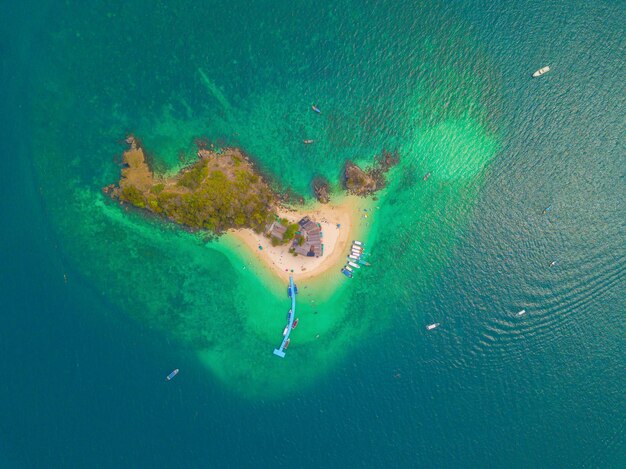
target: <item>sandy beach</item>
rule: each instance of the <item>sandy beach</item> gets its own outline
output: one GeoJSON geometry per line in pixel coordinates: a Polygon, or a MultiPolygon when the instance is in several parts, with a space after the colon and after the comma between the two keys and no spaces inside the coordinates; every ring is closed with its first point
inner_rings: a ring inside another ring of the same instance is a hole
{"type": "Polygon", "coordinates": [[[270,239],[249,229],[229,231],[229,234],[238,240],[254,253],[255,257],[265,264],[271,271],[282,279],[287,281],[291,274],[297,280],[309,279],[316,277],[334,267],[338,270],[344,263],[352,241],[360,229],[369,212],[363,209],[370,207],[370,202],[364,199],[353,196],[346,196],[337,204],[316,204],[300,209],[280,209],[279,215],[295,223],[303,217],[308,215],[312,220],[320,224],[322,229],[324,252],[322,256],[318,257],[295,256],[289,252],[289,245],[279,246],[272,246],[270,239]]]}

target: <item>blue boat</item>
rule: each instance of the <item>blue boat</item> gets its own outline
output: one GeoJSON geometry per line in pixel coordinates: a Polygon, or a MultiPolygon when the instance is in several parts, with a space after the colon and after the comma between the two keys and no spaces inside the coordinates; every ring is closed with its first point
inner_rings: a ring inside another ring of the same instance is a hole
{"type": "Polygon", "coordinates": [[[342,268],[341,271],[345,276],[349,278],[353,278],[353,276],[352,272],[349,271],[344,268],[342,268]]]}
{"type": "Polygon", "coordinates": [[[179,369],[175,369],[166,377],[166,381],[167,379],[168,381],[172,379],[179,373],[179,369]]]}
{"type": "MultiPolygon", "coordinates": [[[[298,289],[297,285],[294,284],[294,290],[295,294],[298,294],[298,289]]],[[[289,286],[288,289],[288,296],[291,297],[291,290],[289,286]]]]}
{"type": "Polygon", "coordinates": [[[312,106],[312,110],[313,110],[317,113],[321,113],[321,111],[317,106],[313,105],[312,106]]]}

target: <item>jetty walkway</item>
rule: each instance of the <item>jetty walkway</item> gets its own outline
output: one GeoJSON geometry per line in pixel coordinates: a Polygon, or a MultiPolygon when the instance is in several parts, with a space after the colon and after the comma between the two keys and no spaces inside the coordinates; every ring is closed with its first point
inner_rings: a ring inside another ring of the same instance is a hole
{"type": "Polygon", "coordinates": [[[292,330],[294,319],[296,315],[296,301],[295,299],[297,291],[292,276],[290,276],[290,282],[288,290],[291,300],[292,304],[291,309],[291,314],[289,318],[287,333],[285,335],[279,347],[273,351],[274,355],[284,358],[285,354],[284,348],[292,330]]]}

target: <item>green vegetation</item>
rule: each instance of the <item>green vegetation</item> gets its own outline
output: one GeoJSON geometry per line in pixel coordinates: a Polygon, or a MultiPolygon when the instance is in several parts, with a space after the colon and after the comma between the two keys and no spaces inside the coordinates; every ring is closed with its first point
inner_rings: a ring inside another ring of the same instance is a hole
{"type": "Polygon", "coordinates": [[[289,224],[286,231],[283,236],[283,240],[285,243],[291,241],[295,236],[295,235],[299,228],[299,224],[293,223],[295,224],[289,224]]]}
{"type": "Polygon", "coordinates": [[[182,174],[178,182],[178,185],[185,187],[189,189],[194,190],[198,188],[203,181],[207,176],[208,170],[207,165],[198,164],[189,169],[185,170],[182,174]]]}
{"type": "MultiPolygon", "coordinates": [[[[120,183],[119,198],[134,205],[163,215],[169,219],[195,229],[205,229],[218,234],[232,228],[251,228],[260,233],[275,216],[274,206],[276,198],[269,186],[253,170],[252,165],[234,150],[219,156],[215,155],[205,158],[166,181],[156,182],[142,192],[126,179],[120,183]]],[[[287,230],[292,239],[295,232],[290,225],[287,230]]]]}
{"type": "Polygon", "coordinates": [[[142,192],[134,186],[128,185],[121,190],[120,195],[120,199],[138,207],[143,208],[146,206],[144,197],[142,192]]]}
{"type": "Polygon", "coordinates": [[[160,184],[156,184],[150,188],[150,192],[157,195],[161,192],[162,192],[165,186],[163,183],[158,183],[160,184]]]}

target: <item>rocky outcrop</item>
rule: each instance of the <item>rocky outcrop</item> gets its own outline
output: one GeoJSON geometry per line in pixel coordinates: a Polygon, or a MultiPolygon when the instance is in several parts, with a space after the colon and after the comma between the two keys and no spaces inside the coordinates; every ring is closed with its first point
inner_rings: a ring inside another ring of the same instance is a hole
{"type": "Polygon", "coordinates": [[[344,184],[347,191],[351,194],[362,196],[365,196],[377,190],[377,185],[376,180],[354,163],[351,161],[347,161],[344,170],[345,175],[344,184]]]}
{"type": "Polygon", "coordinates": [[[312,181],[313,189],[316,198],[319,202],[324,204],[329,203],[330,199],[330,195],[329,184],[325,178],[318,176],[312,181]]]}
{"type": "Polygon", "coordinates": [[[381,154],[376,157],[372,167],[366,170],[364,170],[351,161],[346,162],[344,170],[344,186],[348,193],[360,196],[367,196],[385,187],[386,185],[386,174],[388,170],[398,162],[398,154],[384,150],[381,154]]]}

